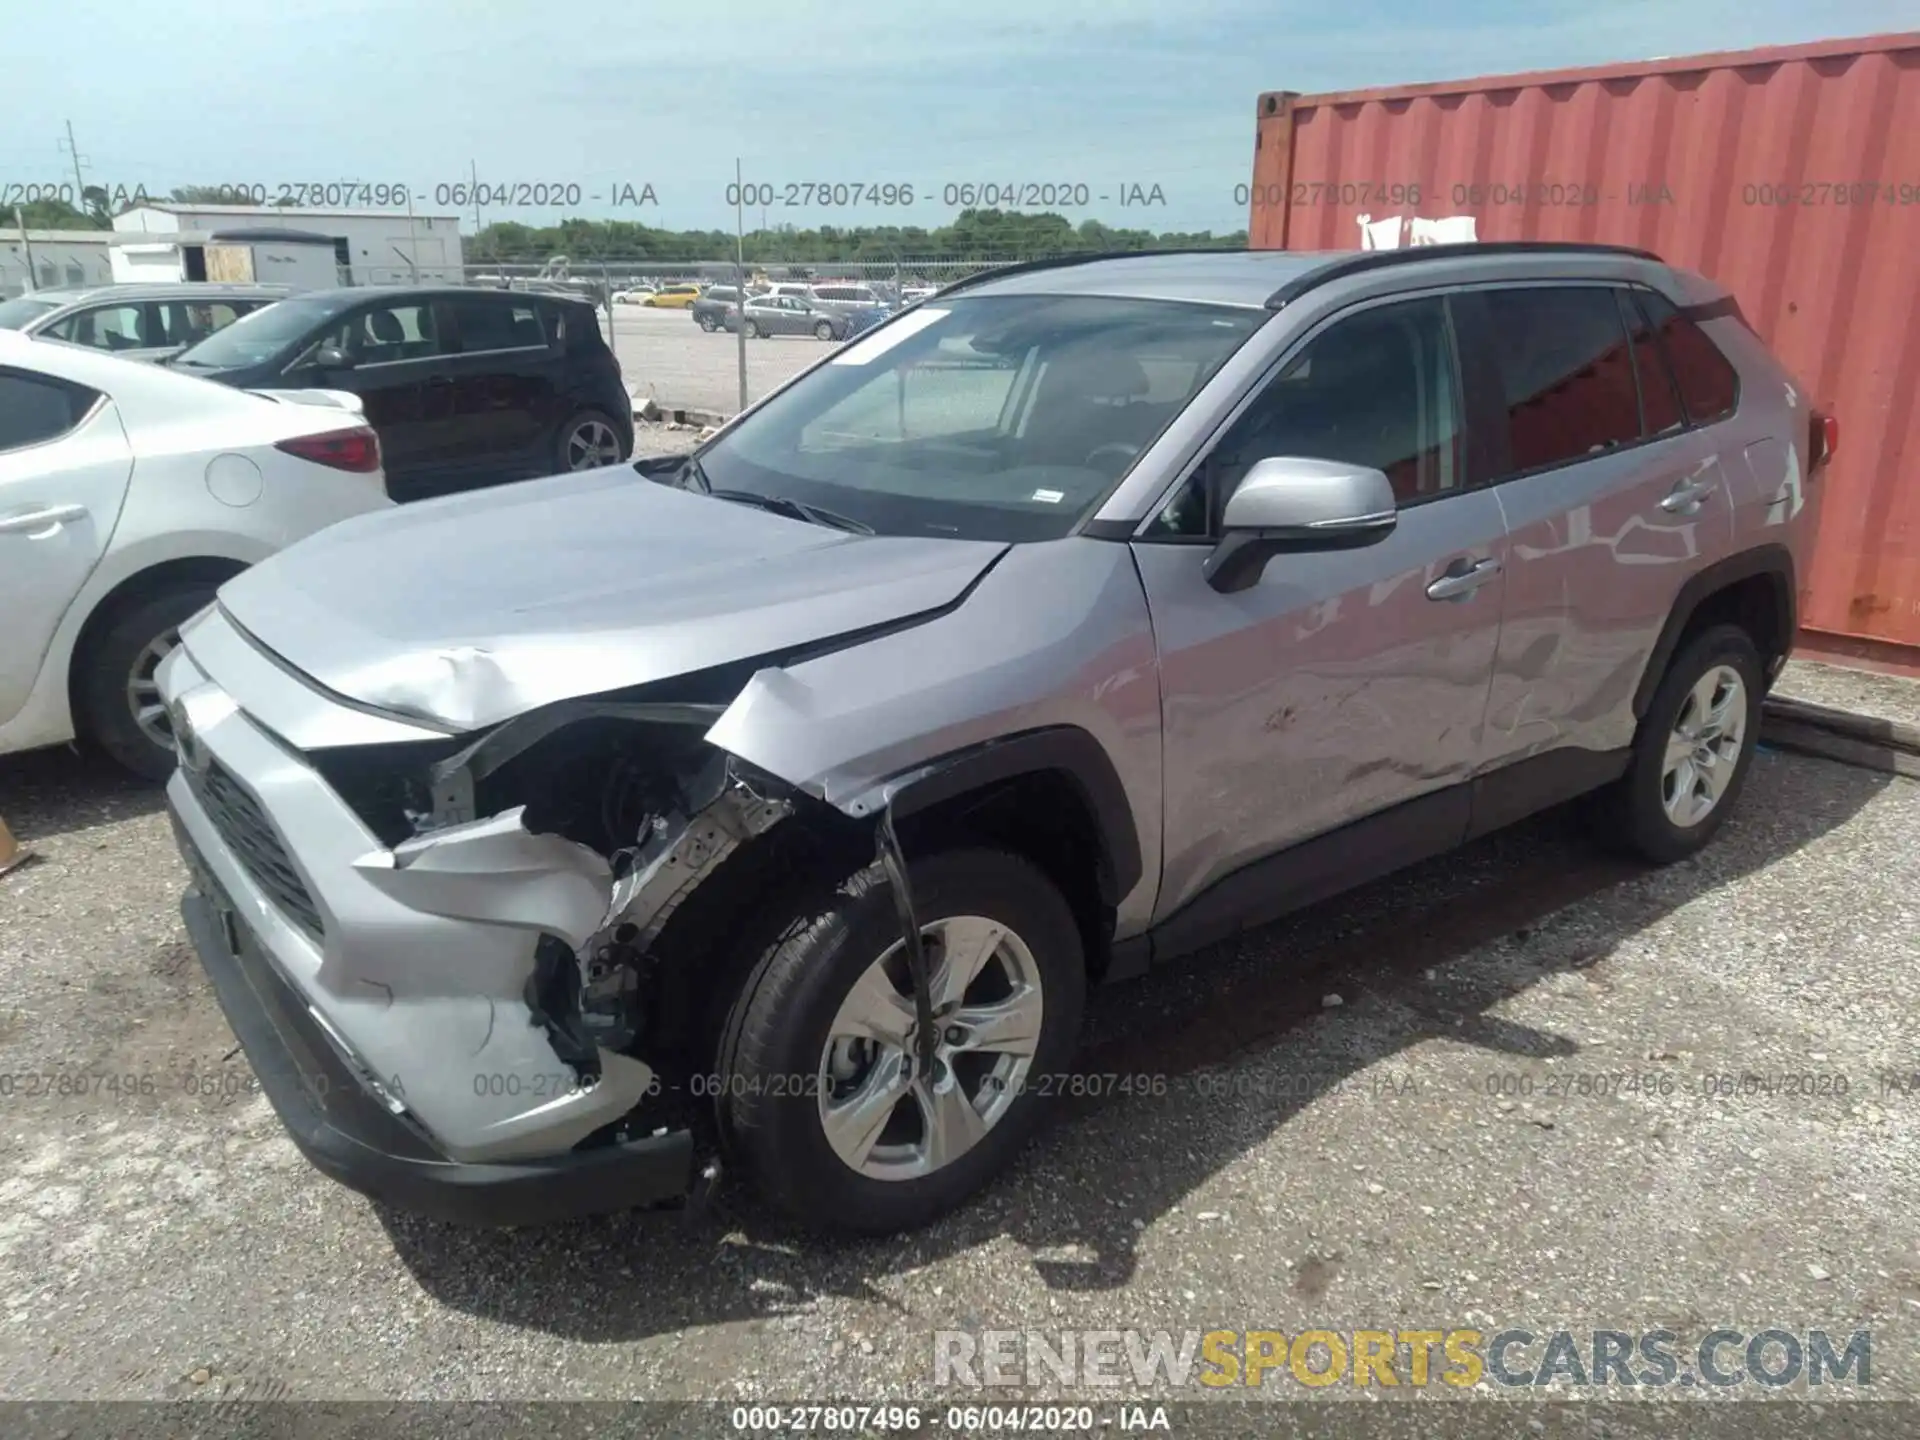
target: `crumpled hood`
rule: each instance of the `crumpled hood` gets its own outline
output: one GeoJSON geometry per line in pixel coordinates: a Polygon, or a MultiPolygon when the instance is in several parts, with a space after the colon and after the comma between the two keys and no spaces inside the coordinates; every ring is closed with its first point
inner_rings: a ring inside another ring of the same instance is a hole
{"type": "Polygon", "coordinates": [[[911,618],[953,603],[1008,547],[1000,542],[852,535],[652,483],[625,466],[484,490],[369,514],[336,524],[230,580],[219,593],[222,609],[261,644],[326,688],[355,701],[465,730],[485,727],[547,703],[660,680],[911,618]]]}

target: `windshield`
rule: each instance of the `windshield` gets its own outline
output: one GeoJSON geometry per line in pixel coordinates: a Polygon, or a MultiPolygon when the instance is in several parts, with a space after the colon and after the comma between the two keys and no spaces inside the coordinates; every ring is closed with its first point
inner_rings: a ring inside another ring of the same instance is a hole
{"type": "Polygon", "coordinates": [[[178,356],[173,363],[184,368],[230,369],[251,366],[270,360],[310,332],[339,308],[336,304],[304,300],[286,300],[267,305],[244,316],[178,356]]]}
{"type": "Polygon", "coordinates": [[[54,303],[35,299],[31,297],[20,297],[0,303],[0,328],[16,330],[23,329],[28,323],[58,308],[54,303]]]}
{"type": "Polygon", "coordinates": [[[1092,510],[1213,373],[1269,317],[1262,311],[1154,300],[1022,296],[960,298],[914,311],[851,345],[713,441],[698,457],[711,488],[793,500],[836,512],[884,534],[1032,541],[1062,537],[1092,510]]]}

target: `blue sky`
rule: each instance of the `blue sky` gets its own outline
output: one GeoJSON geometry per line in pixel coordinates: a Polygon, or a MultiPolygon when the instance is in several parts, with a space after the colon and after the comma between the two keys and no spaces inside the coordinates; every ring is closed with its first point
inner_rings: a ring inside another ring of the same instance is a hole
{"type": "MultiPolygon", "coordinates": [[[[913,184],[919,199],[911,208],[768,207],[768,223],[940,223],[949,213],[940,193],[948,183],[1070,183],[1116,199],[1065,213],[1154,228],[1239,228],[1246,214],[1231,193],[1250,170],[1255,95],[1271,88],[1314,92],[1894,31],[1914,23],[1913,0],[1625,0],[1474,0],[1443,15],[1420,0],[923,0],[711,1],[695,5],[525,0],[174,0],[166,5],[67,0],[11,7],[0,41],[8,55],[0,185],[72,181],[63,128],[71,120],[89,181],[159,191],[187,183],[381,182],[407,185],[432,212],[437,186],[467,179],[579,185],[579,214],[622,214],[675,228],[733,224],[726,192],[738,154],[750,182],[787,183],[913,184]],[[651,184],[659,204],[617,211],[607,202],[618,186],[651,184]],[[1159,187],[1166,203],[1123,210],[1116,197],[1124,186],[1159,187]]],[[[487,207],[482,218],[548,222],[564,211],[487,207]]]]}

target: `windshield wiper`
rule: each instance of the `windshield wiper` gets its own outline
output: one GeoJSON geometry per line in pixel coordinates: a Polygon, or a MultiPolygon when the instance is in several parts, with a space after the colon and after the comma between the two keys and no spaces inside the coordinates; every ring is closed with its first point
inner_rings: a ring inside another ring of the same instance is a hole
{"type": "Polygon", "coordinates": [[[717,499],[743,504],[817,525],[863,535],[875,535],[873,528],[855,519],[789,497],[769,496],[742,490],[706,488],[703,492],[717,499]]]}

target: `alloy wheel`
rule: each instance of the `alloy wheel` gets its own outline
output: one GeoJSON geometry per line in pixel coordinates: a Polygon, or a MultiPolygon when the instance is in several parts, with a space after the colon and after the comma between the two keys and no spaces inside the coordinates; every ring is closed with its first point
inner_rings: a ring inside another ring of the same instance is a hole
{"type": "Polygon", "coordinates": [[[161,698],[157,678],[157,671],[162,661],[179,643],[179,629],[171,628],[158,635],[139,652],[129,670],[125,688],[127,702],[138,730],[157,746],[170,750],[173,742],[170,720],[161,698]]]}
{"type": "Polygon", "coordinates": [[[618,463],[621,457],[618,437],[610,425],[598,419],[589,419],[581,422],[570,432],[566,444],[568,470],[579,471],[618,463]]]}
{"type": "Polygon", "coordinates": [[[1739,673],[1729,665],[1716,665],[1705,673],[1692,687],[1681,706],[1666,747],[1661,774],[1661,798],[1666,815],[1677,826],[1690,829],[1711,815],[1730,785],[1739,762],[1748,720],[1747,689],[1739,673]]]}
{"type": "Polygon", "coordinates": [[[975,1147],[1021,1096],[1041,1035],[1045,998],[1038,964],[1026,942],[1006,925],[981,916],[957,916],[936,921],[922,928],[937,1035],[931,1074],[916,1074],[916,1015],[902,942],[889,947],[857,980],[839,1007],[823,1050],[818,1079],[819,1115],[826,1137],[839,1159],[863,1176],[881,1180],[912,1180],[942,1169],[975,1147]]]}

